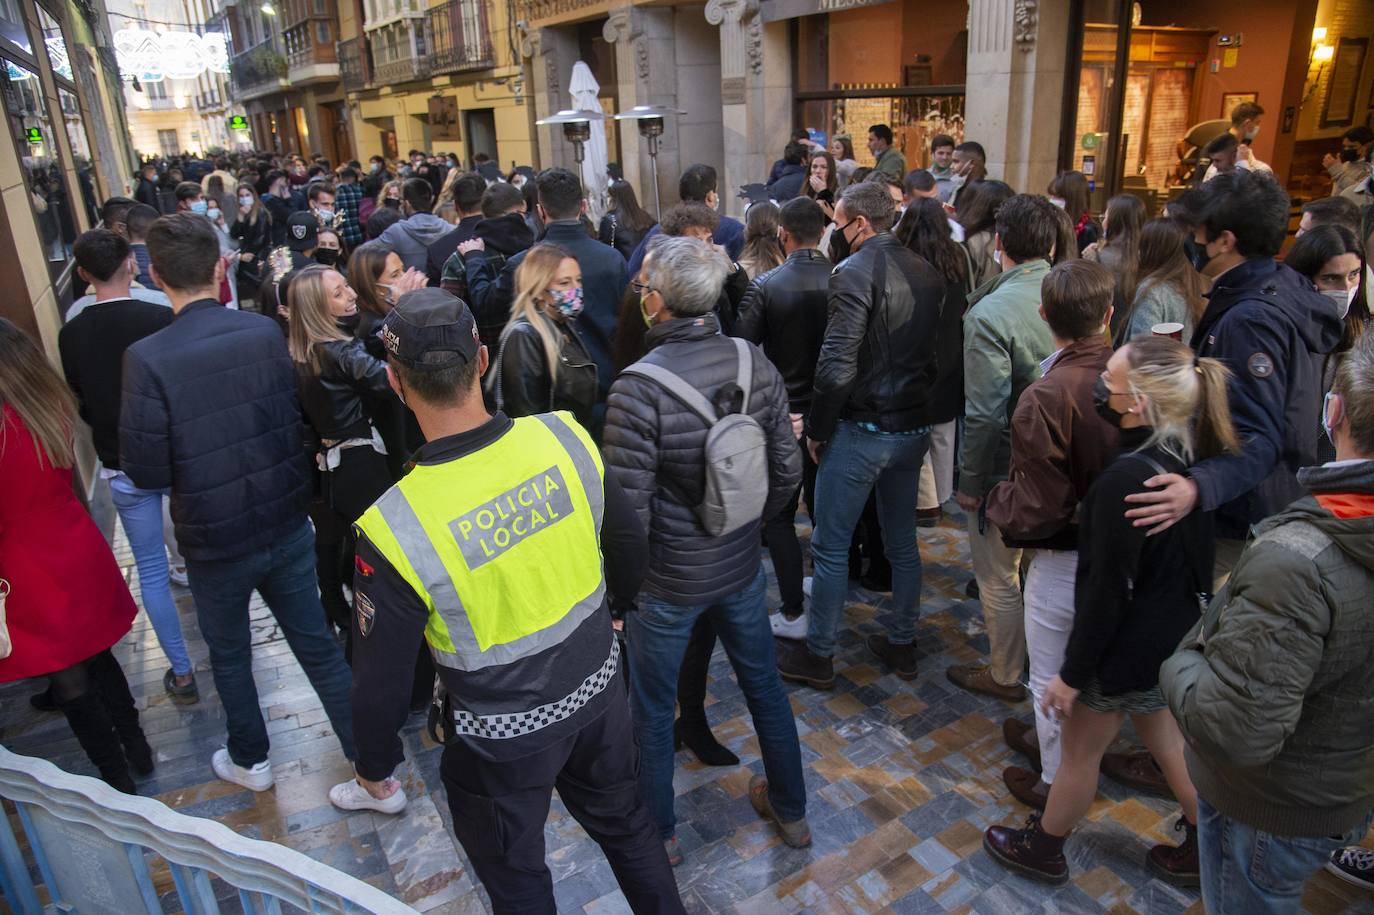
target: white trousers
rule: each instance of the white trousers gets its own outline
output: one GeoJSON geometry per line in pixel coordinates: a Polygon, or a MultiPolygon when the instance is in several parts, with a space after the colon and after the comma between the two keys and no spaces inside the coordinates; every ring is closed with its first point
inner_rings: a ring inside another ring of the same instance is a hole
{"type": "Polygon", "coordinates": [[[1061,760],[1060,725],[1058,719],[1047,715],[1041,709],[1041,699],[1048,684],[1060,671],[1074,620],[1075,606],[1074,590],[1078,557],[1077,551],[1035,550],[1026,574],[1024,595],[1026,647],[1029,659],[1029,684],[1035,707],[1036,731],[1042,758],[1042,779],[1046,785],[1052,784],[1061,760]]]}
{"type": "Polygon", "coordinates": [[[917,509],[932,509],[942,505],[952,496],[957,423],[957,419],[931,427],[929,446],[924,459],[919,480],[917,509]]]}

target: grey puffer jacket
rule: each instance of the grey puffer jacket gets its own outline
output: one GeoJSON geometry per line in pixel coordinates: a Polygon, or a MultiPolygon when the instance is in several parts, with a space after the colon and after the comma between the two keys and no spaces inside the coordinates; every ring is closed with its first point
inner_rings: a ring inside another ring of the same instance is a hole
{"type": "MultiPolygon", "coordinates": [[[[643,590],[654,598],[683,606],[708,603],[741,590],[753,580],[761,563],[760,519],[721,537],[712,537],[702,527],[695,512],[705,489],[704,447],[708,427],[703,419],[657,384],[641,376],[621,375],[610,387],[603,450],[607,467],[631,498],[649,535],[650,563],[643,590]]],[[[680,318],[657,325],[645,336],[649,352],[645,360],[667,367],[717,405],[740,398],[735,384],[738,362],[734,341],[719,334],[716,317],[708,316],[680,318]]],[[[773,364],[754,346],[753,379],[748,413],[762,426],[769,445],[769,492],[762,518],[771,518],[788,500],[801,481],[801,455],[791,427],[786,386],[773,364]]]]}
{"type": "Polygon", "coordinates": [[[1261,830],[1289,836],[1327,836],[1348,833],[1374,808],[1374,460],[1302,469],[1298,481],[1313,493],[1259,524],[1232,575],[1199,624],[1161,668],[1161,686],[1186,739],[1189,770],[1199,794],[1224,815],[1261,830]]]}

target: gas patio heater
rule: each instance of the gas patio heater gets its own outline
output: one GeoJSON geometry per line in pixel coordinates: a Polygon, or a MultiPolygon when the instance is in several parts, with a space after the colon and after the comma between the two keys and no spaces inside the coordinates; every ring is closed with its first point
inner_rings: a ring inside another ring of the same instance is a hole
{"type": "Polygon", "coordinates": [[[664,132],[665,125],[664,118],[669,115],[685,115],[685,111],[663,106],[640,105],[614,115],[615,121],[632,120],[636,121],[640,135],[648,140],[648,150],[651,160],[655,198],[656,215],[661,217],[661,208],[658,171],[657,172],[658,139],[664,132]]]}
{"type": "Polygon", "coordinates": [[[585,157],[584,144],[591,139],[591,121],[604,121],[604,114],[600,112],[580,109],[566,109],[535,122],[537,126],[562,125],[564,138],[573,144],[575,160],[579,168],[585,157]]]}

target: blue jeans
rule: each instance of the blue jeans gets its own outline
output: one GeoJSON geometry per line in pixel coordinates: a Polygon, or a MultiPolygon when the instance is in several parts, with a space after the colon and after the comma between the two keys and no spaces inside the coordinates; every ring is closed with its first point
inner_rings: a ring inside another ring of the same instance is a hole
{"type": "Polygon", "coordinates": [[[1255,829],[1220,813],[1198,796],[1198,836],[1203,898],[1208,915],[1282,915],[1299,912],[1304,885],[1310,877],[1324,866],[1333,850],[1361,843],[1369,829],[1374,814],[1367,815],[1359,825],[1343,836],[1321,837],[1301,837],[1281,836],[1255,829]]]}
{"type": "Polygon", "coordinates": [[[637,609],[626,614],[633,721],[641,756],[639,778],[640,792],[664,839],[674,836],[676,823],[673,784],[674,760],[674,714],[679,670],[696,618],[707,613],[728,656],[747,703],[758,738],[774,811],[784,823],[805,817],[806,799],[796,724],[776,666],[775,650],[766,605],[766,577],[761,565],[753,581],[741,591],[705,605],[680,606],[642,595],[637,609]]]}
{"type": "Polygon", "coordinates": [[[247,768],[268,759],[269,741],[253,676],[249,606],[252,590],[259,591],[319,698],[348,760],[355,759],[350,698],[352,676],[340,649],[330,634],[317,587],[313,529],[304,519],[298,529],[278,543],[234,559],[207,561],[187,559],[188,573],[200,626],[209,650],[214,681],[226,714],[229,755],[236,764],[247,768]]]}
{"type": "Polygon", "coordinates": [[[816,484],[815,526],[811,546],[814,572],[807,641],[808,649],[815,655],[832,658],[848,587],[849,551],[853,533],[869,495],[875,488],[886,556],[892,568],[893,599],[889,607],[893,615],[888,637],[892,644],[913,644],[920,607],[922,568],[916,533],[916,506],[920,472],[929,441],[929,428],[906,434],[868,432],[852,422],[841,421],[821,457],[816,484]]]}
{"type": "Polygon", "coordinates": [[[170,592],[168,558],[164,543],[162,502],[166,491],[138,489],[123,472],[108,479],[112,499],[128,538],[138,573],[141,599],[159,643],[177,676],[191,674],[192,666],[183,637],[177,609],[170,592]]]}

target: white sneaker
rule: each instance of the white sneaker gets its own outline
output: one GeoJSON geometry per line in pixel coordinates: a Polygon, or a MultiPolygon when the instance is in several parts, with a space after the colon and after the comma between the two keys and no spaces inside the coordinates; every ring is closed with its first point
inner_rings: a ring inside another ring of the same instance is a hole
{"type": "Polygon", "coordinates": [[[334,806],[344,810],[370,810],[387,814],[398,814],[407,806],[407,797],[404,789],[398,786],[395,793],[384,799],[375,798],[353,778],[332,787],[329,792],[329,799],[334,806]]]}
{"type": "Polygon", "coordinates": [[[805,596],[809,599],[812,594],[813,576],[807,576],[803,578],[802,589],[805,596]]]}
{"type": "Polygon", "coordinates": [[[265,760],[249,768],[243,768],[233,762],[226,748],[221,748],[215,752],[212,758],[212,768],[218,778],[257,792],[265,791],[273,787],[274,781],[270,761],[265,760]]]}
{"type": "Polygon", "coordinates": [[[169,566],[169,576],[171,581],[180,586],[185,587],[189,587],[189,578],[185,567],[169,566]]]}
{"type": "Polygon", "coordinates": [[[797,640],[806,638],[808,631],[808,615],[805,611],[794,619],[790,620],[780,612],[770,614],[769,620],[773,636],[778,637],[797,640]]]}

